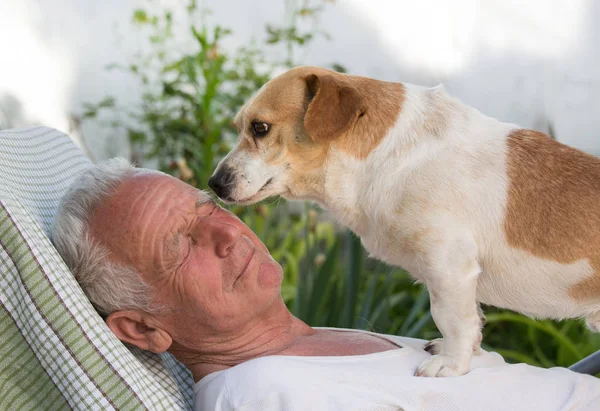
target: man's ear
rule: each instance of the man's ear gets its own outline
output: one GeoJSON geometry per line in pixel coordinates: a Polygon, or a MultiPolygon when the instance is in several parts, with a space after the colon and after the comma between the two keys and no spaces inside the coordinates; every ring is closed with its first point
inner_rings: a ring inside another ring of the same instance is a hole
{"type": "Polygon", "coordinates": [[[307,133],[314,142],[332,141],[346,132],[352,127],[360,114],[364,111],[362,97],[354,87],[343,82],[334,75],[322,75],[310,74],[305,79],[307,90],[307,99],[308,105],[304,120],[304,125],[307,133]]]}
{"type": "Polygon", "coordinates": [[[163,353],[172,345],[172,338],[168,332],[157,326],[157,321],[150,315],[142,311],[134,310],[124,310],[111,313],[107,318],[106,323],[111,330],[121,341],[155,353],[163,353]]]}

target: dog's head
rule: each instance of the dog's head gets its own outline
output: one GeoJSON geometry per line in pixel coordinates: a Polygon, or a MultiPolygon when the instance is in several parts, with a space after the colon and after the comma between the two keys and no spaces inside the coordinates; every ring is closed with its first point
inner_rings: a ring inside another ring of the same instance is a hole
{"type": "Polygon", "coordinates": [[[239,140],[236,147],[220,162],[208,184],[222,200],[229,203],[252,204],[270,196],[281,195],[287,198],[306,198],[320,200],[325,178],[324,167],[333,146],[363,159],[375,145],[371,134],[386,134],[380,130],[369,130],[365,119],[375,103],[369,100],[377,100],[377,87],[365,87],[365,83],[374,80],[351,76],[316,67],[300,67],[291,70],[271,80],[250,100],[241,109],[235,119],[239,132],[239,140]]]}

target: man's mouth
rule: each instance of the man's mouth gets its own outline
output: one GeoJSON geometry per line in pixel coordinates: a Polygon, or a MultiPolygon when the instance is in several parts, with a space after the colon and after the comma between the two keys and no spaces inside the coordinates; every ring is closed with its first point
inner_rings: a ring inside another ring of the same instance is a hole
{"type": "Polygon", "coordinates": [[[253,257],[255,253],[255,249],[253,247],[252,250],[247,259],[240,273],[234,281],[233,286],[235,286],[235,285],[240,278],[244,275],[248,268],[253,257]]]}

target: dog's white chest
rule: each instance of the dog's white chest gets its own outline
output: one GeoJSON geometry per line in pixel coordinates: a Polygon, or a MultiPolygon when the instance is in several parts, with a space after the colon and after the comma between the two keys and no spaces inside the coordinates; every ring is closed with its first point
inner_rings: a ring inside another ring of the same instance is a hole
{"type": "MultiPolygon", "coordinates": [[[[404,268],[408,270],[413,269],[413,263],[415,256],[406,243],[402,228],[402,220],[398,218],[392,221],[386,219],[382,221],[375,221],[369,218],[363,228],[363,232],[360,236],[362,245],[368,252],[370,257],[378,259],[388,264],[404,268]]],[[[418,273],[410,273],[414,275],[418,275],[418,273]]]]}
{"type": "Polygon", "coordinates": [[[405,246],[406,234],[415,226],[414,221],[415,214],[412,209],[410,215],[404,215],[397,210],[404,206],[399,198],[404,190],[404,177],[400,174],[388,179],[375,179],[371,177],[367,166],[354,163],[349,158],[346,163],[345,174],[352,170],[351,177],[332,180],[329,192],[333,195],[327,200],[327,206],[341,223],[360,237],[363,246],[372,258],[378,259],[386,263],[404,268],[408,270],[412,270],[415,253],[405,246]]]}
{"type": "Polygon", "coordinates": [[[370,228],[361,238],[362,244],[372,257],[379,259],[391,264],[395,264],[393,256],[398,250],[396,237],[398,237],[389,226],[385,227],[376,227],[372,224],[370,228]]]}

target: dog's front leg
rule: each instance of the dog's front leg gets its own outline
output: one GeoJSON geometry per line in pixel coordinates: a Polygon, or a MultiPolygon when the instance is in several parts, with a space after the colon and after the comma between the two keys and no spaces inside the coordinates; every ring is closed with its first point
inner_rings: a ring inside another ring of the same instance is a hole
{"type": "Polygon", "coordinates": [[[480,267],[474,259],[458,265],[447,267],[452,272],[429,272],[427,284],[430,293],[431,309],[432,316],[443,337],[443,342],[440,347],[439,353],[422,362],[417,369],[415,375],[419,376],[440,377],[463,375],[468,372],[474,348],[479,346],[481,339],[481,320],[477,310],[476,291],[480,267]]]}
{"type": "MultiPolygon", "coordinates": [[[[441,352],[443,345],[443,338],[437,338],[432,340],[431,340],[425,344],[424,349],[428,352],[433,355],[438,354],[441,352]]],[[[480,328],[484,327],[486,323],[486,318],[484,313],[479,303],[477,303],[477,311],[480,321],[480,328]]],[[[481,341],[479,338],[475,343],[473,347],[473,355],[477,355],[481,354],[481,341]]]]}

